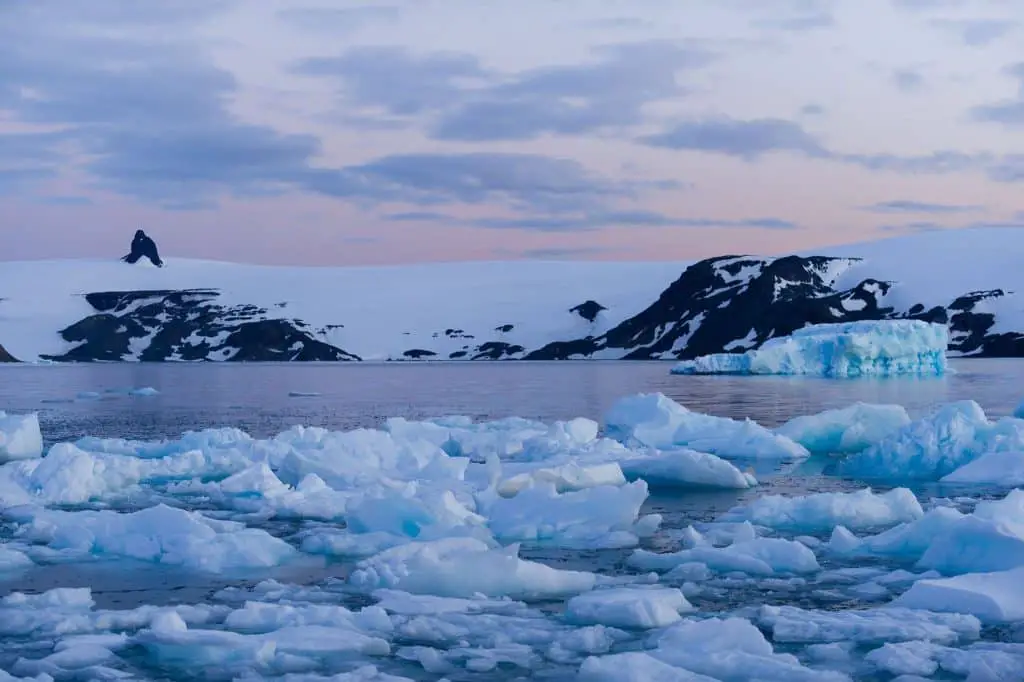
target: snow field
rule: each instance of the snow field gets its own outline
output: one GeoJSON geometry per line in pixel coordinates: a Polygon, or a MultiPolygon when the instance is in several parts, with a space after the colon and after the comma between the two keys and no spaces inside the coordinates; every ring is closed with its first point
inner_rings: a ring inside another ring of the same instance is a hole
{"type": "Polygon", "coordinates": [[[693,412],[660,394],[623,397],[600,423],[584,418],[549,424],[514,417],[485,423],[453,416],[421,422],[390,418],[382,428],[338,432],[299,426],[264,440],[230,428],[187,433],[177,440],[142,442],[88,437],[43,449],[38,418],[4,414],[0,434],[8,460],[0,468],[0,582],[51,566],[149,566],[236,581],[199,603],[103,608],[89,588],[56,587],[39,593],[11,592],[0,604],[0,679],[147,679],[155,667],[173,677],[203,671],[202,679],[358,680],[453,679],[544,672],[582,680],[844,680],[914,675],[926,679],[1012,680],[1024,666],[1024,605],[1017,588],[1024,568],[1024,492],[1005,479],[1024,451],[1024,419],[989,419],[975,403],[953,403],[913,421],[901,407],[864,404],[795,419],[775,429],[693,412]],[[757,493],[760,482],[739,468],[751,460],[783,462],[821,456],[875,487],[792,496],[757,493]],[[646,506],[653,492],[676,497],[730,490],[742,500],[712,520],[672,528],[646,506]],[[941,481],[948,484],[1004,487],[996,498],[919,499],[903,481],[941,481]],[[307,584],[283,577],[326,564],[339,561],[347,570],[307,584]],[[572,556],[616,556],[621,568],[610,571],[572,556]],[[1022,634],[993,642],[984,632],[994,625],[1022,634]]]}

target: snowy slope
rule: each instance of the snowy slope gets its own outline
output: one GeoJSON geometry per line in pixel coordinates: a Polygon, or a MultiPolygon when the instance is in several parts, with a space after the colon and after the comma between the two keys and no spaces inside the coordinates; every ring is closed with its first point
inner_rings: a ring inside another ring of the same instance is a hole
{"type": "Polygon", "coordinates": [[[523,261],[427,264],[389,267],[289,268],[171,259],[164,269],[111,261],[49,261],[0,263],[0,346],[18,359],[130,360],[561,359],[584,358],[684,359],[715,352],[741,352],[810,324],[907,317],[950,325],[952,354],[1024,356],[1024,271],[1019,265],[1024,229],[980,229],[926,233],[820,250],[788,257],[730,256],[693,263],[643,263],[523,261]]]}
{"type": "Polygon", "coordinates": [[[130,266],[118,261],[49,261],[0,263],[0,344],[17,358],[30,361],[42,355],[60,355],[73,345],[60,338],[58,331],[96,312],[81,295],[91,292],[155,290],[217,289],[227,304],[253,304],[266,308],[270,317],[302,320],[318,331],[331,326],[321,335],[324,340],[366,360],[400,358],[411,349],[431,350],[444,359],[463,348],[495,339],[533,349],[550,341],[601,332],[643,307],[680,274],[686,263],[508,262],[451,263],[386,267],[316,268],[269,267],[171,258],[163,269],[141,264],[130,266]],[[593,324],[568,310],[592,298],[605,307],[593,324]],[[496,331],[504,325],[513,325],[509,331],[496,331]]]}

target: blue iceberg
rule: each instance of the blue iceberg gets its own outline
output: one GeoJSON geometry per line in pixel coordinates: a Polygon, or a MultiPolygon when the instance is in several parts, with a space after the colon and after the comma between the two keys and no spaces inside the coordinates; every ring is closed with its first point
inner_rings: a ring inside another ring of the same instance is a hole
{"type": "Polygon", "coordinates": [[[879,377],[902,375],[943,375],[947,370],[946,350],[949,340],[948,328],[943,325],[914,320],[884,320],[807,326],[788,336],[769,340],[759,348],[740,354],[714,354],[680,362],[671,370],[673,374],[808,375],[832,378],[879,377]]]}

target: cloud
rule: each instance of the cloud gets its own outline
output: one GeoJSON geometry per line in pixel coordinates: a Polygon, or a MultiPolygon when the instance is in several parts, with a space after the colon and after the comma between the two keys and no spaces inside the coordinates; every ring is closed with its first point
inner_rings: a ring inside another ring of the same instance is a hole
{"type": "Polygon", "coordinates": [[[50,196],[42,196],[34,198],[33,202],[38,204],[50,206],[84,206],[94,204],[93,200],[88,197],[72,195],[52,195],[50,196]]]}
{"type": "Polygon", "coordinates": [[[829,155],[819,141],[795,122],[771,118],[744,120],[721,117],[711,119],[695,120],[680,122],[661,133],[644,137],[640,141],[650,146],[674,149],[718,153],[750,160],[756,159],[770,152],[783,151],[793,151],[820,158],[829,155]]]}
{"type": "Polygon", "coordinates": [[[524,72],[493,86],[465,94],[462,103],[442,113],[430,131],[433,137],[444,140],[474,141],[527,140],[543,134],[579,135],[607,128],[632,126],[642,122],[643,107],[649,103],[682,95],[686,91],[677,83],[678,70],[703,66],[711,59],[706,52],[661,42],[611,46],[597,50],[598,62],[577,65],[545,67],[524,72]]]}
{"type": "Polygon", "coordinates": [[[341,86],[340,94],[348,105],[382,111],[393,116],[406,117],[447,107],[454,100],[461,98],[466,82],[490,79],[493,75],[484,69],[476,56],[464,53],[438,52],[427,55],[415,55],[401,47],[361,47],[353,49],[338,57],[321,57],[305,59],[293,66],[292,71],[297,74],[330,78],[341,86]]]}
{"type": "Polygon", "coordinates": [[[1009,127],[1014,127],[1024,125],[1024,62],[1020,62],[1009,65],[1003,69],[1004,74],[1018,81],[1018,93],[1016,98],[985,105],[974,107],[971,111],[971,116],[977,121],[1000,124],[1009,127]]]}
{"type": "Polygon", "coordinates": [[[901,9],[912,11],[930,11],[930,10],[951,8],[960,6],[964,4],[965,0],[892,0],[894,6],[901,9]]]}
{"type": "Polygon", "coordinates": [[[813,116],[813,117],[826,115],[826,110],[822,105],[811,103],[801,106],[799,113],[804,116],[813,116]]]}
{"type": "Polygon", "coordinates": [[[786,17],[766,19],[756,22],[757,26],[787,31],[802,32],[834,27],[835,19],[831,11],[819,8],[820,9],[810,9],[786,17]]]}
{"type": "Polygon", "coordinates": [[[545,216],[518,218],[491,218],[475,219],[468,222],[472,225],[481,228],[532,230],[547,232],[576,231],[583,231],[617,227],[668,227],[691,228],[723,228],[785,230],[798,229],[798,225],[790,221],[771,217],[736,220],[730,219],[702,218],[677,218],[647,211],[607,211],[578,216],[556,217],[545,216]]]}
{"type": "Polygon", "coordinates": [[[630,126],[640,123],[645,105],[685,94],[685,90],[677,81],[677,72],[707,65],[714,57],[705,50],[659,41],[603,46],[594,50],[595,61],[579,64],[543,67],[510,74],[484,68],[475,55],[441,52],[419,55],[398,47],[359,47],[336,57],[306,59],[293,67],[296,73],[327,78],[337,83],[345,110],[376,111],[405,119],[411,124],[423,124],[432,139],[467,142],[525,140],[546,134],[579,135],[605,129],[630,126]]]}
{"type": "Polygon", "coordinates": [[[911,200],[891,200],[863,207],[863,210],[878,213],[907,213],[930,214],[952,214],[982,211],[985,207],[978,205],[950,204],[923,202],[911,200]]]}
{"type": "Polygon", "coordinates": [[[911,223],[881,225],[878,229],[882,231],[891,232],[931,232],[949,229],[938,223],[926,221],[916,221],[911,223]]]}
{"type": "Polygon", "coordinates": [[[998,158],[991,154],[943,150],[921,155],[867,154],[846,153],[830,149],[795,121],[771,118],[742,120],[724,117],[677,122],[661,133],[640,138],[640,142],[654,147],[719,154],[751,162],[771,153],[789,152],[812,158],[859,166],[869,170],[905,173],[952,173],[983,169],[993,173],[993,164],[1010,163],[1015,167],[1018,162],[1009,157],[998,158]]]}
{"type": "Polygon", "coordinates": [[[910,69],[895,69],[892,74],[892,82],[899,90],[909,93],[918,91],[923,88],[925,81],[924,77],[920,72],[910,69]]]}
{"type": "MultiPolygon", "coordinates": [[[[620,252],[624,249],[615,249],[604,247],[589,246],[587,247],[552,247],[529,249],[518,252],[519,256],[529,259],[539,259],[543,260],[547,259],[558,260],[570,257],[589,255],[601,253],[616,252],[620,252]]],[[[507,249],[501,249],[496,251],[496,255],[503,256],[508,254],[507,249]]]]}
{"type": "Polygon", "coordinates": [[[1011,154],[1003,157],[989,166],[988,171],[989,177],[995,181],[1011,183],[1020,182],[1024,182],[1024,154],[1011,154]]]}
{"type": "Polygon", "coordinates": [[[336,35],[354,32],[367,25],[376,22],[395,22],[401,17],[401,7],[394,5],[363,5],[352,7],[293,7],[280,10],[277,14],[278,18],[300,29],[310,31],[324,31],[336,35]]]}
{"type": "Polygon", "coordinates": [[[591,176],[578,161],[530,154],[480,152],[461,154],[411,154],[386,156],[367,163],[343,168],[337,175],[342,194],[394,200],[423,205],[450,203],[475,204],[499,202],[519,211],[566,212],[584,210],[603,205],[614,199],[637,197],[637,186],[627,181],[613,181],[591,176]]]}
{"type": "MultiPolygon", "coordinates": [[[[11,111],[20,122],[58,127],[58,132],[23,136],[23,143],[43,142],[37,155],[50,155],[49,166],[70,165],[75,158],[96,186],[171,208],[207,207],[221,193],[248,196],[278,192],[301,182],[320,146],[315,137],[282,134],[270,128],[239,122],[227,107],[237,87],[234,77],[205,60],[188,31],[210,16],[211,8],[223,8],[226,3],[134,3],[118,0],[104,4],[96,16],[85,13],[89,22],[104,18],[112,23],[100,34],[83,24],[56,21],[50,12],[64,7],[76,16],[69,3],[21,4],[7,8],[0,32],[0,99],[0,107],[11,111]],[[156,28],[166,31],[165,20],[178,23],[174,40],[146,40],[137,33],[156,28]]],[[[17,143],[11,135],[3,144],[17,143]]]]}
{"type": "Polygon", "coordinates": [[[458,222],[458,219],[448,214],[431,211],[410,211],[404,212],[386,214],[382,216],[384,219],[399,222],[458,222]]]}
{"type": "Polygon", "coordinates": [[[1003,19],[936,19],[931,22],[934,27],[954,34],[966,45],[973,47],[984,47],[1009,34],[1017,28],[1017,22],[1003,19]]]}

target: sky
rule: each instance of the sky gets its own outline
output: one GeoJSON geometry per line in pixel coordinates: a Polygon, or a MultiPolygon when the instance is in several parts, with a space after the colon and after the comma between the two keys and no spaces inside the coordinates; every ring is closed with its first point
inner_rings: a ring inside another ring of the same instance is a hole
{"type": "Polygon", "coordinates": [[[139,227],[155,238],[164,256],[289,265],[371,265],[431,261],[524,259],[685,260],[732,253],[780,254],[931,230],[1024,224],[1024,3],[1018,0],[301,0],[2,0],[0,9],[0,260],[120,257],[139,227]]]}

